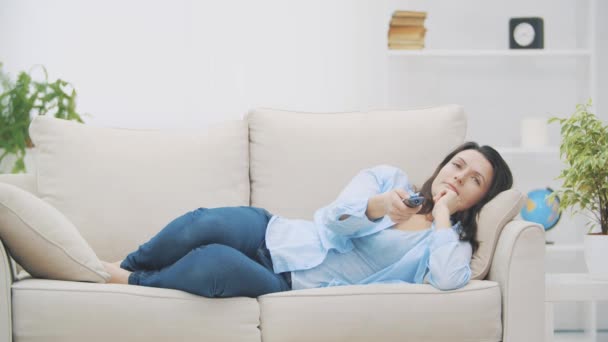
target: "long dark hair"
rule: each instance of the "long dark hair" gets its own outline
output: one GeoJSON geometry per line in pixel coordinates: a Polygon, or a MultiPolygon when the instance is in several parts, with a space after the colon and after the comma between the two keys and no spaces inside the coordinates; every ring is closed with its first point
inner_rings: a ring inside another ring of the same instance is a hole
{"type": "Polygon", "coordinates": [[[418,213],[423,214],[431,213],[434,206],[433,196],[431,192],[432,184],[440,171],[457,154],[466,150],[474,150],[482,154],[489,162],[493,169],[493,175],[492,182],[485,196],[477,203],[470,208],[464,211],[454,213],[451,217],[452,221],[456,222],[460,221],[462,225],[462,229],[460,233],[460,241],[470,241],[474,252],[478,247],[478,242],[475,237],[477,230],[477,220],[479,213],[485,204],[501,192],[511,188],[512,187],[513,179],[510,169],[505,161],[495,149],[487,145],[481,146],[475,142],[466,142],[455,149],[445,157],[443,161],[438,166],[431,177],[422,186],[420,193],[427,199],[418,213]]]}

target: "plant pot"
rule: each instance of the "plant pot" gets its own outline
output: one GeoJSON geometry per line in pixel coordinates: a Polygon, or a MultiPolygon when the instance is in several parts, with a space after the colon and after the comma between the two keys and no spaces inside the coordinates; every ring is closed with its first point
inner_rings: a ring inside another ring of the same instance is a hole
{"type": "Polygon", "coordinates": [[[589,274],[592,279],[603,280],[608,280],[608,235],[594,234],[588,234],[584,236],[584,255],[589,274]]]}

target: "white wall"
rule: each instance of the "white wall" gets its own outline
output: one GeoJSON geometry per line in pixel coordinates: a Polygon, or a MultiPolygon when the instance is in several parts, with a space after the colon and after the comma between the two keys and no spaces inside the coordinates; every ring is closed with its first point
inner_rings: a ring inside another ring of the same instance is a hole
{"type": "MultiPolygon", "coordinates": [[[[588,64],[586,58],[441,58],[423,59],[386,57],[386,31],[391,12],[397,8],[429,11],[427,48],[506,48],[508,17],[536,15],[544,17],[546,48],[569,48],[585,45],[587,0],[540,0],[532,2],[522,0],[482,2],[473,0],[451,1],[364,0],[260,1],[154,1],[0,0],[0,59],[9,71],[28,69],[35,64],[45,64],[52,77],[61,77],[73,83],[79,92],[79,110],[93,115],[88,123],[127,126],[190,126],[207,122],[240,117],[251,107],[265,106],[314,111],[363,110],[386,107],[398,108],[441,103],[462,103],[470,116],[469,138],[501,146],[518,145],[520,119],[526,116],[566,115],[589,95],[585,74],[588,64]]],[[[600,94],[608,94],[608,73],[600,57],[600,94]]],[[[607,56],[606,22],[599,22],[600,52],[607,56]]],[[[557,127],[551,133],[552,144],[558,141],[557,127]]],[[[600,13],[608,10],[604,1],[598,1],[600,13]]]]}
{"type": "MultiPolygon", "coordinates": [[[[73,83],[79,92],[78,109],[93,116],[85,120],[90,124],[129,127],[198,127],[214,121],[240,118],[251,108],[260,106],[309,111],[340,111],[397,108],[446,103],[463,104],[469,116],[469,138],[497,146],[518,146],[520,120],[527,116],[569,115],[577,104],[589,96],[587,77],[588,59],[565,57],[503,58],[415,58],[387,57],[386,38],[389,18],[394,9],[427,10],[427,48],[448,49],[474,48],[499,49],[508,47],[508,18],[520,16],[542,16],[545,20],[545,47],[550,48],[586,47],[588,0],[504,0],[500,1],[394,0],[259,0],[196,1],[192,0],[152,1],[0,0],[0,60],[11,73],[44,63],[53,78],[60,77],[73,83]]],[[[608,21],[597,20],[599,97],[598,116],[608,118],[608,21]]],[[[558,327],[576,328],[566,307],[558,316],[558,327]]],[[[555,240],[570,239],[573,231],[555,229],[549,236],[555,240]]],[[[569,270],[580,270],[581,263],[580,258],[558,261],[569,270]]],[[[608,2],[599,0],[597,18],[607,18],[608,2]]],[[[558,127],[550,126],[550,144],[558,144],[558,127]]],[[[513,164],[514,170],[528,163],[513,164]]]]}
{"type": "Polygon", "coordinates": [[[376,108],[382,105],[386,81],[375,71],[382,70],[385,28],[377,23],[383,17],[383,6],[376,6],[374,1],[283,1],[277,0],[255,1],[118,1],[71,1],[1,0],[0,5],[0,57],[9,71],[24,70],[37,63],[43,63],[53,76],[67,79],[75,85],[79,93],[79,110],[93,114],[92,124],[113,124],[123,126],[190,126],[218,120],[239,118],[252,107],[264,106],[313,111],[337,111],[376,108]]]}
{"type": "Polygon", "coordinates": [[[598,63],[598,95],[600,102],[597,109],[598,114],[605,120],[608,120],[608,63],[605,62],[608,61],[608,21],[605,19],[608,12],[608,1],[603,0],[599,0],[597,7],[598,18],[596,25],[596,38],[598,57],[597,55],[598,63]]]}

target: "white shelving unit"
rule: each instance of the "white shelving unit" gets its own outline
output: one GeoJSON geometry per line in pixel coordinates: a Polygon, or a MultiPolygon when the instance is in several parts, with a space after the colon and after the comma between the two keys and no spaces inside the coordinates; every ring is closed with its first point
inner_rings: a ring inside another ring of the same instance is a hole
{"type": "Polygon", "coordinates": [[[546,309],[545,326],[546,331],[545,338],[545,342],[550,342],[554,341],[554,331],[553,327],[554,319],[554,304],[560,302],[582,302],[584,305],[583,315],[585,324],[584,331],[585,333],[580,341],[596,342],[598,337],[597,330],[598,326],[597,322],[598,318],[597,301],[608,301],[608,282],[592,279],[587,273],[560,273],[558,274],[546,274],[546,281],[545,304],[546,309]]]}
{"type": "Polygon", "coordinates": [[[546,58],[569,57],[584,58],[589,60],[588,76],[590,96],[593,100],[596,109],[599,101],[597,97],[597,55],[596,38],[597,16],[597,0],[588,0],[589,4],[588,8],[587,35],[588,39],[586,48],[564,49],[461,49],[434,49],[412,50],[394,50],[388,49],[388,56],[391,58],[407,58],[414,57],[419,58],[464,57],[478,58],[491,57],[497,58],[528,57],[541,57],[546,58]]]}
{"type": "Polygon", "coordinates": [[[575,244],[567,244],[563,243],[561,244],[550,244],[546,245],[546,252],[550,253],[559,252],[580,252],[582,253],[584,249],[584,245],[579,243],[575,244]]]}
{"type": "Polygon", "coordinates": [[[597,55],[594,43],[589,43],[593,46],[589,49],[555,50],[546,49],[538,50],[481,50],[471,49],[445,50],[439,49],[417,50],[388,50],[388,56],[392,58],[431,58],[454,57],[460,57],[483,58],[487,57],[500,58],[525,57],[529,58],[536,57],[551,58],[568,57],[572,57],[589,59],[588,77],[590,96],[593,100],[593,106],[597,108],[599,100],[597,96],[597,55]]]}
{"type": "Polygon", "coordinates": [[[471,49],[467,50],[451,50],[429,49],[427,50],[389,50],[389,56],[402,57],[583,57],[588,58],[593,55],[592,49],[557,50],[499,50],[501,49],[493,50],[471,49]]]}

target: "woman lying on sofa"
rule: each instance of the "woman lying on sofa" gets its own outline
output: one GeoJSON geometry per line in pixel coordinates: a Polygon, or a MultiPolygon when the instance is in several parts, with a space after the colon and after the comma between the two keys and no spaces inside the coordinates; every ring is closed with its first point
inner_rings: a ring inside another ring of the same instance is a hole
{"type": "Polygon", "coordinates": [[[249,207],[199,208],[173,220],[154,237],[118,263],[103,263],[111,278],[109,282],[176,289],[208,297],[258,296],[273,292],[340,285],[396,282],[419,283],[427,282],[442,290],[457,289],[467,284],[471,276],[470,261],[476,246],[477,217],[484,204],[513,184],[509,166],[493,148],[468,141],[448,154],[424,184],[419,193],[415,193],[405,173],[397,168],[384,165],[364,170],[356,175],[333,203],[316,211],[313,221],[290,219],[274,215],[261,208],[249,207]],[[406,205],[408,199],[421,194],[426,200],[415,208],[406,205]]]}

